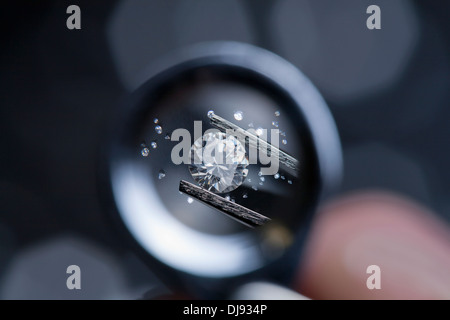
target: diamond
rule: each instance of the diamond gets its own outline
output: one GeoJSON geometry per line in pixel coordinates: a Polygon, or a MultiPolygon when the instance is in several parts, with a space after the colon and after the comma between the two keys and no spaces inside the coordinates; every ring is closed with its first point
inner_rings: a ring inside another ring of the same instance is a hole
{"type": "Polygon", "coordinates": [[[241,111],[236,111],[234,114],[234,116],[235,120],[240,121],[243,119],[243,112],[241,111]]]}
{"type": "Polygon", "coordinates": [[[195,141],[191,149],[191,163],[189,166],[189,170],[195,181],[202,187],[212,192],[221,193],[229,192],[239,187],[244,181],[248,173],[247,167],[249,163],[246,155],[245,148],[236,137],[227,135],[221,132],[210,132],[195,141]]]}
{"type": "Polygon", "coordinates": [[[146,147],[142,149],[141,152],[142,156],[147,157],[149,154],[149,149],[146,147]]]}

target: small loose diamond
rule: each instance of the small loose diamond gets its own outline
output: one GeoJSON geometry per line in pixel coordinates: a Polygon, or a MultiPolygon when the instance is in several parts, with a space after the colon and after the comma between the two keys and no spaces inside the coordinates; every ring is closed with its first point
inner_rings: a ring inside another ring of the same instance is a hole
{"type": "Polygon", "coordinates": [[[208,118],[212,118],[215,114],[213,110],[210,110],[210,112],[209,110],[207,114],[208,118]]]}
{"type": "Polygon", "coordinates": [[[141,155],[145,157],[147,157],[149,154],[149,149],[145,147],[145,149],[144,147],[141,151],[141,155]]]}
{"type": "Polygon", "coordinates": [[[240,121],[243,119],[243,112],[241,111],[236,111],[234,114],[234,116],[235,120],[240,121]]]}
{"type": "Polygon", "coordinates": [[[158,126],[155,126],[155,130],[157,134],[161,134],[162,132],[162,127],[160,125],[156,125],[158,126]]]}
{"type": "Polygon", "coordinates": [[[280,116],[280,111],[275,111],[275,116],[278,117],[280,116]]]}
{"type": "Polygon", "coordinates": [[[192,204],[194,200],[192,199],[194,198],[188,197],[187,200],[188,203],[191,204],[192,204]]]}
{"type": "Polygon", "coordinates": [[[166,175],[165,171],[164,170],[160,170],[158,174],[158,178],[159,180],[163,179],[166,175]]]}
{"type": "Polygon", "coordinates": [[[157,143],[154,141],[152,142],[151,143],[151,147],[154,149],[158,148],[157,147],[157,143]]]}
{"type": "Polygon", "coordinates": [[[275,179],[279,179],[280,178],[280,174],[278,173],[277,172],[274,176],[275,179]]]}

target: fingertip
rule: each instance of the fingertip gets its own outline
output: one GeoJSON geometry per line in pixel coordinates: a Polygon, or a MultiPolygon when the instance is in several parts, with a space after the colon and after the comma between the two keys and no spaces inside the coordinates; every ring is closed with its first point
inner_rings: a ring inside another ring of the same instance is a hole
{"type": "Polygon", "coordinates": [[[411,201],[391,194],[376,192],[366,192],[346,196],[322,208],[313,226],[305,252],[302,258],[302,267],[296,282],[296,288],[303,294],[314,299],[450,299],[450,244],[448,228],[426,209],[411,201]],[[381,289],[369,289],[366,283],[368,278],[367,267],[373,265],[380,266],[380,277],[381,289]]]}

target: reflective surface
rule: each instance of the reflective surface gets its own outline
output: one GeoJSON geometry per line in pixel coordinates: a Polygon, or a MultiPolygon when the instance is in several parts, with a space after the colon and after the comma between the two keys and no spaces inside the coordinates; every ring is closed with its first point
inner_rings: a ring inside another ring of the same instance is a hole
{"type": "Polygon", "coordinates": [[[249,163],[247,153],[244,147],[236,137],[220,132],[210,133],[204,135],[196,140],[191,148],[191,162],[189,165],[189,171],[196,182],[203,188],[207,190],[220,193],[233,191],[241,185],[245,179],[248,173],[247,167],[249,163]]]}

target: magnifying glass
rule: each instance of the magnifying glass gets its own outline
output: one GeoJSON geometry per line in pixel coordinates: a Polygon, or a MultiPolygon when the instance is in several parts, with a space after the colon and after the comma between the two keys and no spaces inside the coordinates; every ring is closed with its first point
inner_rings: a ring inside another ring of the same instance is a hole
{"type": "Polygon", "coordinates": [[[336,126],[324,100],[310,81],[293,65],[271,52],[246,44],[231,42],[209,42],[183,49],[168,56],[149,71],[146,82],[128,97],[119,110],[103,155],[103,173],[108,207],[125,232],[119,234],[129,246],[135,249],[170,287],[200,298],[225,298],[239,285],[252,281],[263,280],[288,285],[298,266],[303,241],[316,206],[338,186],[342,170],[342,155],[336,126]]]}

